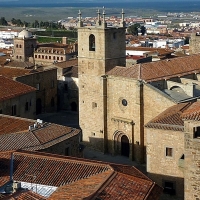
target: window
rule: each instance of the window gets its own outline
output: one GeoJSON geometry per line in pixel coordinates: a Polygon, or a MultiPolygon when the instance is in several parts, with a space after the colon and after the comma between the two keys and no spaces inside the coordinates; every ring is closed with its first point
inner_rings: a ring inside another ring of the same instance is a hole
{"type": "Polygon", "coordinates": [[[163,184],[164,189],[164,193],[172,195],[175,195],[176,193],[175,186],[175,182],[168,181],[164,181],[164,186],[163,184]]]}
{"type": "Polygon", "coordinates": [[[96,108],[97,107],[97,103],[93,102],[92,103],[92,108],[96,108]]]}
{"type": "Polygon", "coordinates": [[[16,105],[13,105],[12,108],[12,116],[15,116],[16,114],[16,105]]]}
{"type": "Polygon", "coordinates": [[[173,155],[173,148],[167,147],[166,148],[166,156],[168,157],[172,157],[173,155]]]}
{"type": "Polygon", "coordinates": [[[37,58],[37,55],[35,55],[35,58],[37,58]]]}
{"type": "Polygon", "coordinates": [[[54,88],[54,80],[52,80],[51,83],[51,88],[54,88]]]}
{"type": "Polygon", "coordinates": [[[28,102],[26,102],[25,105],[25,111],[28,111],[28,102]]]}
{"type": "Polygon", "coordinates": [[[40,90],[40,83],[37,83],[36,85],[36,89],[39,90],[40,90]]]}
{"type": "Polygon", "coordinates": [[[54,99],[52,96],[51,101],[51,107],[54,107],[55,104],[54,99]]]}
{"type": "Polygon", "coordinates": [[[128,103],[126,99],[122,99],[122,104],[123,106],[127,106],[128,103]]]}
{"type": "Polygon", "coordinates": [[[67,91],[68,91],[68,84],[66,84],[68,83],[64,84],[64,90],[67,91]]]}
{"type": "Polygon", "coordinates": [[[0,110],[0,114],[2,114],[3,113],[1,108],[0,110]]]}
{"type": "Polygon", "coordinates": [[[200,138],[200,127],[195,127],[193,128],[194,138],[200,138]]]}
{"type": "Polygon", "coordinates": [[[95,51],[95,37],[92,33],[89,37],[89,51],[95,51]]]}
{"type": "Polygon", "coordinates": [[[113,35],[113,39],[116,39],[116,32],[114,32],[113,35]]]}
{"type": "Polygon", "coordinates": [[[65,147],[65,156],[69,156],[70,154],[70,150],[68,146],[66,149],[65,147]]]}

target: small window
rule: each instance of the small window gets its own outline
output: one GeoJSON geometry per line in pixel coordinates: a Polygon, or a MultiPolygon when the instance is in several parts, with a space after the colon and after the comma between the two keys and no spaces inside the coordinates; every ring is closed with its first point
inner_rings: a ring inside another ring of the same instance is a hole
{"type": "Polygon", "coordinates": [[[122,99],[122,104],[123,106],[127,106],[128,103],[126,99],[122,99]]]}
{"type": "Polygon", "coordinates": [[[68,84],[66,84],[68,83],[64,84],[64,90],[67,91],[68,91],[68,84]]]}
{"type": "Polygon", "coordinates": [[[92,108],[96,108],[97,107],[97,103],[93,102],[92,103],[92,108]]]}
{"type": "Polygon", "coordinates": [[[163,185],[164,189],[164,193],[166,194],[175,195],[176,193],[175,187],[175,183],[170,181],[164,181],[164,187],[163,185]]]}
{"type": "Polygon", "coordinates": [[[114,32],[113,35],[113,39],[116,39],[116,32],[114,32]]]}
{"type": "Polygon", "coordinates": [[[12,116],[15,116],[16,114],[16,105],[13,105],[12,108],[12,116]]]}
{"type": "Polygon", "coordinates": [[[89,51],[95,51],[95,37],[92,33],[89,37],[89,51]]]}
{"type": "Polygon", "coordinates": [[[168,157],[172,157],[173,155],[173,148],[167,147],[166,148],[166,156],[168,157]]]}
{"type": "Polygon", "coordinates": [[[35,58],[37,58],[37,55],[35,55],[35,58]]]}
{"type": "Polygon", "coordinates": [[[39,90],[40,90],[40,84],[38,82],[36,85],[36,89],[39,90]]]}
{"type": "Polygon", "coordinates": [[[54,88],[54,80],[52,80],[51,83],[51,88],[54,88]]]}
{"type": "Polygon", "coordinates": [[[26,102],[25,105],[25,111],[28,111],[28,102],[26,102]]]}
{"type": "Polygon", "coordinates": [[[69,156],[70,154],[70,150],[68,146],[66,149],[65,147],[65,156],[69,156]]]}
{"type": "Polygon", "coordinates": [[[52,96],[51,103],[51,107],[54,107],[55,104],[54,99],[52,96]]]}
{"type": "Polygon", "coordinates": [[[200,127],[194,127],[193,134],[194,132],[194,138],[200,138],[200,127]]]}

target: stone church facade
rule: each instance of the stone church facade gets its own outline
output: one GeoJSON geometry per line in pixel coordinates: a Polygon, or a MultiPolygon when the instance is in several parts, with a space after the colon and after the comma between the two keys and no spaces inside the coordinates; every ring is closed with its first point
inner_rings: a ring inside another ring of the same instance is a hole
{"type": "Polygon", "coordinates": [[[79,13],[78,44],[78,66],[79,88],[79,122],[83,135],[83,142],[88,145],[105,153],[116,154],[126,156],[138,162],[146,162],[146,148],[147,140],[144,125],[152,119],[168,108],[181,102],[185,102],[194,101],[199,98],[198,78],[200,70],[198,62],[198,55],[194,55],[186,58],[178,58],[148,63],[137,64],[130,67],[126,66],[125,57],[125,34],[124,15],[123,11],[121,22],[117,27],[108,27],[105,20],[105,11],[100,19],[100,12],[95,26],[83,26],[81,19],[81,13],[79,13]]]}

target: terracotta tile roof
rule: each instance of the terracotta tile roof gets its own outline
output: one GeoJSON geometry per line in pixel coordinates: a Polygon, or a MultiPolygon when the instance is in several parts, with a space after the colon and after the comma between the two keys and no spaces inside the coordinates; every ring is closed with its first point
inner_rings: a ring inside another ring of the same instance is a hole
{"type": "Polygon", "coordinates": [[[29,126],[32,125],[35,121],[35,120],[20,118],[21,117],[16,117],[0,114],[0,135],[4,134],[15,133],[28,131],[29,126]]]}
{"type": "Polygon", "coordinates": [[[190,107],[189,107],[182,113],[181,118],[184,120],[195,120],[200,121],[200,102],[198,101],[190,105],[190,107]]]}
{"type": "Polygon", "coordinates": [[[12,62],[8,62],[4,65],[7,66],[15,68],[17,68],[30,69],[34,68],[34,64],[29,62],[24,62],[13,60],[10,61],[12,62]]]}
{"type": "MultiPolygon", "coordinates": [[[[115,164],[101,162],[69,157],[61,156],[38,152],[17,151],[13,153],[13,162],[14,166],[13,175],[13,180],[20,182],[30,182],[38,184],[55,186],[59,188],[47,199],[52,200],[77,199],[75,200],[84,199],[103,199],[107,200],[120,199],[136,199],[140,200],[147,199],[157,200],[162,192],[162,188],[158,186],[134,167],[129,166],[117,165],[118,171],[113,168],[115,164]],[[130,172],[126,173],[118,172],[123,170],[129,168],[130,172]],[[34,181],[30,175],[34,173],[35,177],[34,181]],[[139,174],[136,176],[133,174],[139,174]]],[[[9,172],[10,158],[12,152],[0,152],[0,163],[4,163],[4,177],[9,177],[9,172]]],[[[0,172],[0,179],[2,174],[0,172]]]]}
{"type": "Polygon", "coordinates": [[[78,59],[71,59],[73,60],[68,60],[64,62],[60,62],[53,64],[57,67],[64,68],[68,68],[74,66],[78,66],[78,59]]]}
{"type": "Polygon", "coordinates": [[[111,182],[103,189],[97,197],[101,199],[106,199],[104,200],[111,199],[125,199],[129,200],[136,199],[144,199],[148,196],[147,191],[149,191],[154,183],[151,181],[146,180],[131,176],[122,174],[121,173],[117,173],[113,178],[111,182]],[[129,192],[129,191],[133,191],[134,192],[129,192]]]}
{"type": "Polygon", "coordinates": [[[17,68],[1,67],[0,68],[0,75],[4,76],[5,77],[12,78],[25,75],[28,74],[29,74],[30,70],[26,69],[17,68]]]}
{"type": "Polygon", "coordinates": [[[167,55],[172,53],[175,51],[171,50],[162,48],[158,48],[144,47],[126,47],[126,50],[141,51],[147,51],[154,52],[158,53],[159,56],[167,55]]]}
{"type": "Polygon", "coordinates": [[[66,140],[80,133],[80,129],[70,128],[72,127],[63,126],[51,123],[44,123],[43,121],[42,128],[39,124],[37,128],[34,128],[30,131],[28,130],[29,126],[33,126],[36,122],[36,120],[32,120],[15,117],[3,115],[0,115],[0,151],[15,150],[19,149],[34,150],[38,150],[45,149],[66,140]]]}
{"type": "Polygon", "coordinates": [[[4,200],[46,200],[46,198],[40,195],[33,192],[34,191],[26,190],[22,190],[20,191],[19,191],[13,194],[9,195],[6,197],[4,197],[4,200]]]}
{"type": "Polygon", "coordinates": [[[132,67],[123,67],[117,66],[106,73],[108,75],[119,76],[123,76],[123,77],[140,79],[144,80],[147,82],[155,81],[165,79],[169,79],[173,77],[181,76],[200,72],[200,54],[196,54],[188,56],[182,57],[181,57],[153,62],[139,64],[132,67]]]}
{"type": "Polygon", "coordinates": [[[36,91],[36,89],[30,86],[24,84],[5,77],[0,75],[0,101],[1,101],[13,98],[32,92],[36,91]]]}
{"type": "Polygon", "coordinates": [[[190,103],[182,103],[173,106],[167,109],[159,115],[146,124],[145,127],[151,128],[155,128],[168,130],[183,131],[184,129],[184,122],[181,117],[182,113],[192,104],[190,103]]]}

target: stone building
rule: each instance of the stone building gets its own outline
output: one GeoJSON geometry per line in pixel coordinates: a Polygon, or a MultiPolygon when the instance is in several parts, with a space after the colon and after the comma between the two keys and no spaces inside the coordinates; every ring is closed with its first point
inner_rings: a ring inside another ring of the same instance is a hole
{"type": "Polygon", "coordinates": [[[80,146],[79,142],[80,142],[81,133],[80,129],[73,128],[52,123],[45,122],[39,119],[35,120],[11,116],[0,114],[0,140],[2,145],[0,147],[0,152],[5,151],[9,151],[21,149],[22,150],[35,151],[39,151],[56,154],[70,156],[78,157],[82,157],[82,151],[80,151],[80,146]],[[8,128],[7,124],[10,124],[8,128]]]}
{"type": "Polygon", "coordinates": [[[37,41],[37,37],[33,36],[31,32],[25,29],[19,33],[18,37],[14,38],[14,45],[12,57],[13,60],[24,61],[33,63],[35,65],[47,65],[68,60],[72,58],[76,58],[77,56],[78,49],[76,48],[78,47],[77,42],[68,44],[67,38],[65,37],[62,38],[62,43],[38,43],[37,41]]]}
{"type": "Polygon", "coordinates": [[[47,65],[55,63],[62,62],[66,61],[72,58],[76,58],[77,56],[78,49],[76,48],[78,47],[77,43],[73,43],[69,44],[67,42],[67,38],[65,37],[62,38],[62,43],[54,43],[42,44],[38,44],[36,50],[35,48],[33,62],[38,65],[47,65]]]}
{"type": "Polygon", "coordinates": [[[10,78],[19,82],[30,86],[36,88],[36,100],[33,102],[32,107],[33,105],[36,109],[34,114],[38,114],[46,112],[53,112],[57,111],[57,68],[53,67],[46,68],[32,69],[13,68],[11,67],[0,67],[0,75],[10,78]]]}
{"type": "Polygon", "coordinates": [[[29,61],[29,58],[33,56],[33,53],[37,45],[37,40],[35,36],[34,36],[28,31],[24,29],[18,35],[18,37],[14,38],[14,45],[12,59],[20,61],[29,61]]]}
{"type": "Polygon", "coordinates": [[[192,32],[189,42],[189,54],[195,54],[200,52],[200,33],[198,32],[196,33],[195,31],[193,34],[192,32]]]}
{"type": "Polygon", "coordinates": [[[59,111],[60,109],[65,110],[78,112],[78,102],[79,97],[78,92],[79,94],[78,87],[78,59],[72,59],[64,62],[59,62],[54,64],[54,65],[57,69],[58,90],[58,107],[59,111]]]}
{"type": "Polygon", "coordinates": [[[83,140],[86,145],[90,145],[104,152],[123,155],[140,162],[146,161],[146,133],[144,127],[145,124],[168,108],[179,103],[184,102],[194,101],[199,98],[200,94],[199,74],[200,70],[199,59],[199,55],[188,56],[147,63],[138,64],[131,67],[126,67],[125,54],[125,37],[124,14],[122,11],[122,20],[119,27],[108,27],[105,20],[105,12],[101,20],[99,12],[96,26],[84,27],[81,18],[81,13],[79,13],[78,44],[78,64],[79,86],[79,123],[83,133],[83,140]]]}
{"type": "Polygon", "coordinates": [[[35,118],[35,109],[36,93],[36,89],[27,85],[18,82],[0,75],[0,113],[8,115],[24,117],[29,118],[35,118]]]}
{"type": "Polygon", "coordinates": [[[167,109],[159,115],[146,124],[145,127],[147,135],[147,168],[148,176],[158,184],[164,188],[164,192],[163,199],[171,199],[178,200],[187,199],[195,200],[200,198],[199,181],[200,177],[198,172],[200,169],[199,161],[200,157],[199,145],[200,133],[199,129],[200,121],[200,103],[199,100],[195,102],[181,103],[173,106],[167,109]]]}
{"type": "Polygon", "coordinates": [[[162,188],[155,183],[133,166],[129,166],[111,163],[100,162],[92,160],[88,160],[81,158],[68,157],[64,156],[40,152],[21,151],[12,151],[0,152],[0,161],[1,165],[0,172],[0,199],[23,199],[46,200],[75,200],[73,199],[80,200],[85,199],[90,200],[99,199],[103,200],[110,199],[125,199],[130,200],[134,199],[141,200],[147,199],[148,200],[158,200],[162,192],[162,188]],[[11,174],[10,166],[14,166],[11,174]]]}

